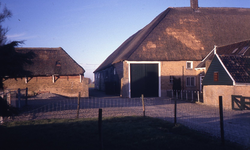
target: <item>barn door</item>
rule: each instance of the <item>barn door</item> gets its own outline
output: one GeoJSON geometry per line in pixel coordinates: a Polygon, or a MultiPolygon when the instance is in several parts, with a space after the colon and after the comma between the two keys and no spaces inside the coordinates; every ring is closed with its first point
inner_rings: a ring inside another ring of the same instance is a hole
{"type": "Polygon", "coordinates": [[[158,97],[159,84],[158,69],[158,64],[132,64],[130,65],[131,85],[131,97],[140,97],[142,93],[146,97],[158,97]]]}

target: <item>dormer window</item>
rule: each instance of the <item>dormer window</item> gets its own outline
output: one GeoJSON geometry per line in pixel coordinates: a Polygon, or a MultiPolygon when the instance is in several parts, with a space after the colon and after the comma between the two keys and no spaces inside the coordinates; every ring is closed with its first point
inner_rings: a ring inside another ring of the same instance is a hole
{"type": "Polygon", "coordinates": [[[193,69],[193,61],[187,61],[186,64],[186,69],[193,69]]]}
{"type": "Polygon", "coordinates": [[[56,64],[56,66],[60,67],[61,66],[61,62],[59,61],[57,61],[56,64]]]}

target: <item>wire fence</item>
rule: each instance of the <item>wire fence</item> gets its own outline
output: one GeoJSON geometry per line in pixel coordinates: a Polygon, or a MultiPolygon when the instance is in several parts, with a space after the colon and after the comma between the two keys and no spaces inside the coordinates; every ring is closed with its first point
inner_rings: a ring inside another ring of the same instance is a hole
{"type": "Polygon", "coordinates": [[[184,100],[188,100],[194,102],[194,101],[199,102],[203,102],[203,91],[198,91],[182,90],[167,90],[167,96],[173,98],[184,100]]]}
{"type": "MultiPolygon", "coordinates": [[[[81,98],[79,102],[79,118],[98,118],[98,109],[101,108],[103,109],[103,117],[111,117],[132,116],[139,116],[143,115],[142,102],[140,98],[129,99],[117,98],[105,99],[107,98],[81,98]]],[[[14,120],[27,120],[40,119],[63,118],[76,118],[77,114],[78,98],[70,98],[65,100],[52,100],[53,102],[28,111],[24,111],[18,116],[16,116],[14,120]]],[[[169,99],[156,100],[156,98],[145,98],[144,102],[145,106],[149,108],[153,106],[158,105],[170,104],[172,101],[169,99]]],[[[152,110],[147,112],[151,115],[157,112],[152,110]]],[[[35,104],[40,102],[36,101],[35,104]]],[[[31,102],[28,103],[32,105],[31,102]]],[[[153,115],[156,116],[158,115],[153,115]]]]}
{"type": "MultiPolygon", "coordinates": [[[[28,120],[47,119],[62,118],[73,119],[77,117],[78,107],[79,109],[79,118],[98,118],[98,112],[99,108],[102,108],[102,117],[107,117],[139,116],[144,116],[142,98],[80,98],[78,102],[78,98],[66,98],[62,97],[56,98],[51,97],[47,99],[34,99],[28,100],[28,105],[29,109],[22,111],[19,116],[16,116],[13,120],[17,121],[28,120]]],[[[178,99],[176,104],[176,119],[178,124],[182,124],[190,128],[197,130],[215,137],[220,137],[220,118],[219,109],[216,107],[209,106],[199,103],[178,99]]],[[[233,110],[223,109],[224,121],[225,139],[234,142],[250,147],[250,110],[233,110]]],[[[144,98],[145,112],[146,116],[158,118],[174,123],[175,110],[174,112],[175,102],[173,98],[144,98]]]]}
{"type": "Polygon", "coordinates": [[[28,88],[26,88],[24,89],[13,90],[9,89],[5,90],[5,92],[1,92],[0,95],[2,98],[6,100],[8,104],[14,107],[19,108],[23,107],[23,106],[27,105],[28,95],[27,96],[28,90],[28,88]]]}

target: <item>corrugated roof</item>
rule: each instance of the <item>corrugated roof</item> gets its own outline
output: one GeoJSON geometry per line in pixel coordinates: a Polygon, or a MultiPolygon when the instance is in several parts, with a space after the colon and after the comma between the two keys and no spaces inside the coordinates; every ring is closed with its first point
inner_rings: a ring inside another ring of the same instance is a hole
{"type": "Polygon", "coordinates": [[[188,60],[197,61],[201,60],[213,49],[213,45],[224,45],[238,41],[249,39],[250,35],[249,25],[250,27],[250,9],[244,8],[200,8],[195,11],[189,7],[184,7],[180,8],[168,8],[156,17],[153,21],[133,35],[128,39],[109,56],[95,71],[96,72],[106,68],[113,64],[124,60],[137,61],[173,61],[188,60]]]}
{"type": "Polygon", "coordinates": [[[27,65],[29,64],[24,65],[24,69],[31,72],[31,76],[45,76],[58,74],[59,75],[75,75],[84,74],[85,70],[66,53],[61,47],[55,48],[28,48],[22,47],[24,48],[15,48],[16,51],[20,53],[26,53],[30,51],[34,53],[36,55],[35,56],[32,60],[33,64],[31,65],[27,65]]]}

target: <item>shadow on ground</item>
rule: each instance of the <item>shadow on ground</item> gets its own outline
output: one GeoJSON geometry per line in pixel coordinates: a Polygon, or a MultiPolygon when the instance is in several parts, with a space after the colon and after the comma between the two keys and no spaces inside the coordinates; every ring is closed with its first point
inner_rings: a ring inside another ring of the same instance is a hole
{"type": "Polygon", "coordinates": [[[115,95],[108,95],[103,91],[98,90],[93,88],[89,88],[89,97],[96,97],[101,98],[99,97],[106,98],[119,98],[119,96],[115,95]]]}

